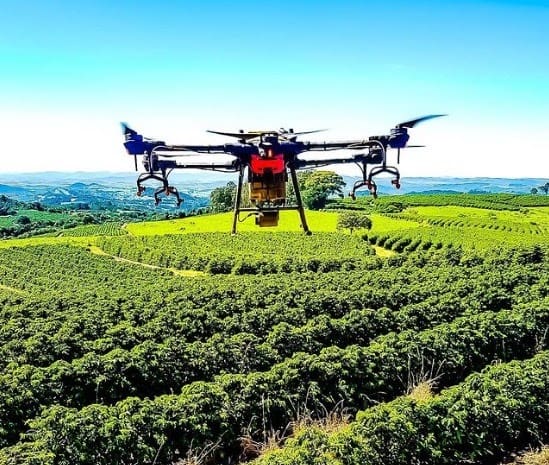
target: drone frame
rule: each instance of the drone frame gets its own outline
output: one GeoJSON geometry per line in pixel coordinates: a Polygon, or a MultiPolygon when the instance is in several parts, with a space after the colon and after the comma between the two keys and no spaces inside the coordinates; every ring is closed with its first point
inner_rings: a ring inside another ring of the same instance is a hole
{"type": "Polygon", "coordinates": [[[216,134],[238,138],[238,143],[219,145],[169,145],[164,142],[145,138],[122,122],[126,140],[124,144],[128,153],[134,156],[137,171],[137,156],[143,156],[144,171],[137,177],[137,195],[141,196],[145,189],[144,182],[150,180],[160,181],[161,185],[154,192],[155,205],[159,204],[161,194],[174,195],[178,207],[183,201],[178,190],[168,182],[169,175],[175,169],[197,169],[213,171],[239,173],[233,210],[232,234],[236,234],[240,213],[248,213],[256,216],[256,224],[263,226],[273,226],[277,224],[279,211],[298,210],[302,229],[308,235],[312,234],[307,223],[303,201],[297,177],[297,170],[326,166],[336,164],[355,163],[361,171],[362,179],[355,183],[349,195],[355,200],[357,190],[366,186],[373,197],[377,198],[377,186],[373,178],[384,172],[393,175],[391,182],[396,188],[400,189],[400,173],[397,167],[387,165],[387,149],[393,148],[398,150],[397,164],[400,162],[400,148],[421,146],[407,146],[409,136],[407,130],[424,121],[446,115],[438,114],[425,116],[396,125],[388,135],[372,136],[365,140],[355,140],[335,142],[298,142],[296,136],[320,131],[296,133],[292,130],[240,132],[232,133],[209,131],[216,134]],[[261,194],[253,207],[241,207],[243,185],[246,169],[250,182],[255,178],[266,184],[267,199],[263,203],[261,194]],[[299,159],[301,153],[345,150],[366,150],[353,156],[313,160],[299,159]],[[200,154],[223,154],[235,157],[230,163],[187,163],[183,161],[186,156],[200,154]],[[289,175],[294,189],[296,201],[294,205],[286,205],[285,188],[289,175]],[[284,197],[273,202],[269,197],[270,186],[275,185],[283,186],[284,197]],[[273,182],[272,166],[276,167],[277,183],[273,182]],[[256,172],[257,166],[265,167],[256,172]]]}

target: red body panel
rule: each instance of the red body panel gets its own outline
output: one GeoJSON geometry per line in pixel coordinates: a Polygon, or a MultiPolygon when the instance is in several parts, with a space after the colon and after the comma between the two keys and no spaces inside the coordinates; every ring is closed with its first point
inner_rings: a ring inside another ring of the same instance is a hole
{"type": "Polygon", "coordinates": [[[278,174],[284,172],[285,168],[284,158],[283,154],[277,154],[270,157],[263,158],[255,154],[251,156],[250,168],[253,174],[262,175],[265,173],[265,170],[270,170],[272,174],[278,174]]]}

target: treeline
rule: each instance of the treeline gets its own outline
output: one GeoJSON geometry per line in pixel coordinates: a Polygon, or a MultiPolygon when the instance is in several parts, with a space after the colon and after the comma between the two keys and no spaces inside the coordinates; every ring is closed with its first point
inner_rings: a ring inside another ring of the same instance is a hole
{"type": "Polygon", "coordinates": [[[408,207],[423,206],[455,206],[479,208],[491,210],[501,210],[517,211],[529,207],[544,207],[549,206],[549,197],[542,195],[493,193],[454,193],[450,194],[434,193],[426,193],[424,194],[412,194],[380,196],[375,200],[368,196],[359,196],[355,202],[349,199],[329,201],[327,205],[328,209],[363,209],[371,212],[388,213],[396,213],[408,207]]]}
{"type": "Polygon", "coordinates": [[[69,235],[83,235],[85,231],[94,234],[116,235],[118,232],[108,225],[140,221],[176,218],[180,218],[199,213],[193,212],[179,212],[175,214],[148,212],[135,210],[92,210],[88,208],[82,209],[80,204],[70,205],[63,207],[51,207],[38,202],[23,202],[12,199],[4,195],[0,195],[0,227],[0,238],[29,237],[39,235],[56,235],[61,233],[69,235]],[[107,223],[104,229],[99,227],[107,223]],[[76,227],[78,231],[73,231],[76,227]]]}

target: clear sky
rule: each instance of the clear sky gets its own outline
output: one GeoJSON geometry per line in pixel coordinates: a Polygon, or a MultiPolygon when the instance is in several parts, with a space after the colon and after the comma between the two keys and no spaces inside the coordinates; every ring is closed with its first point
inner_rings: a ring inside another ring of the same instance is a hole
{"type": "Polygon", "coordinates": [[[205,129],[227,130],[290,127],[300,130],[330,128],[315,140],[357,138],[383,133],[400,121],[431,113],[447,113],[451,116],[431,121],[414,130],[410,143],[427,144],[427,148],[406,150],[401,165],[402,176],[492,176],[549,178],[549,1],[471,1],[441,2],[294,1],[259,2],[247,1],[87,1],[0,1],[0,133],[2,144],[2,172],[58,170],[131,171],[134,165],[123,149],[118,121],[127,121],[142,133],[171,142],[224,143],[224,138],[204,134],[205,129]]]}

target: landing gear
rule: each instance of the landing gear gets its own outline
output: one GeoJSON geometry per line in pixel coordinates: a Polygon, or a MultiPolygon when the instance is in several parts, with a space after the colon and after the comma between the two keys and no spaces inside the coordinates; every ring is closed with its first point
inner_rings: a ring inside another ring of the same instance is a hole
{"type": "Polygon", "coordinates": [[[367,187],[370,193],[370,195],[372,195],[374,199],[377,199],[377,187],[376,183],[372,180],[369,180],[367,183],[367,187]]]}
{"type": "Polygon", "coordinates": [[[355,163],[361,169],[362,175],[362,180],[356,181],[349,195],[354,201],[356,198],[356,190],[365,186],[375,200],[378,196],[377,193],[377,186],[373,179],[373,177],[383,173],[388,173],[393,175],[394,177],[391,182],[396,189],[400,189],[400,175],[399,170],[395,167],[386,165],[385,151],[385,147],[381,145],[381,151],[380,152],[381,158],[375,159],[374,163],[382,162],[381,166],[373,166],[368,173],[368,163],[364,160],[355,163]]]}
{"type": "Polygon", "coordinates": [[[164,186],[157,188],[154,193],[155,205],[156,206],[158,206],[161,201],[160,197],[158,196],[161,194],[165,194],[166,196],[173,195],[176,197],[176,206],[179,207],[183,201],[180,196],[178,190],[173,186],[164,186]]]}
{"type": "Polygon", "coordinates": [[[167,196],[174,195],[176,199],[176,204],[178,208],[183,201],[176,187],[168,185],[168,173],[164,170],[159,174],[153,172],[143,173],[138,177],[137,184],[137,189],[136,196],[141,197],[147,188],[142,183],[151,179],[162,182],[162,186],[158,187],[154,192],[155,207],[159,205],[161,201],[159,196],[163,194],[167,196]]]}
{"type": "Polygon", "coordinates": [[[349,194],[350,197],[354,200],[356,200],[356,191],[360,188],[366,186],[370,193],[370,195],[372,195],[374,199],[377,199],[377,186],[375,182],[373,180],[369,179],[370,180],[363,181],[359,181],[355,182],[355,183],[352,190],[349,194]]]}

